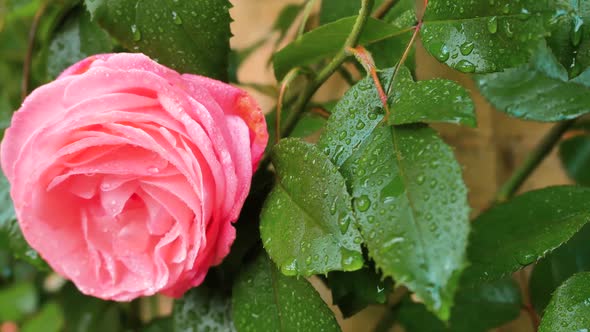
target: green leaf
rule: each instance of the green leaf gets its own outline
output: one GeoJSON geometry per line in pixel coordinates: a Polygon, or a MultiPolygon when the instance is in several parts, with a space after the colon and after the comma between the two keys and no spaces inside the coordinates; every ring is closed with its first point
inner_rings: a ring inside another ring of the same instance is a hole
{"type": "Polygon", "coordinates": [[[590,220],[590,189],[581,187],[567,186],[558,186],[533,191],[520,195],[505,203],[497,205],[480,215],[473,223],[473,231],[470,238],[470,247],[468,251],[468,258],[471,264],[466,270],[463,278],[467,283],[488,280],[494,280],[510,274],[538,260],[568,240],[590,220]]]}
{"type": "MultiPolygon", "coordinates": [[[[316,114],[309,112],[305,112],[295,126],[289,137],[305,138],[314,134],[315,134],[322,129],[326,122],[324,118],[316,114]]],[[[276,144],[275,139],[276,141],[276,110],[265,115],[269,137],[269,141],[266,149],[269,150],[276,144]]],[[[282,111],[281,116],[282,119],[281,124],[282,128],[289,114],[288,112],[282,111]]]]}
{"type": "Polygon", "coordinates": [[[73,284],[69,283],[62,288],[57,299],[63,311],[64,318],[67,323],[64,329],[65,332],[101,332],[106,331],[113,332],[122,331],[121,320],[121,315],[119,306],[112,302],[105,301],[82,294],[73,284]]]}
{"type": "Polygon", "coordinates": [[[421,332],[425,331],[432,332],[450,332],[444,323],[437,318],[437,317],[427,310],[423,304],[414,302],[408,297],[406,297],[401,304],[398,314],[398,323],[403,326],[405,332],[421,332]]]}
{"type": "Polygon", "coordinates": [[[70,13],[64,23],[55,33],[49,45],[47,64],[47,71],[50,79],[54,79],[64,70],[71,65],[91,55],[102,53],[108,53],[112,51],[112,43],[108,34],[94,23],[90,19],[90,15],[82,8],[78,8],[70,13]]]}
{"type": "Polygon", "coordinates": [[[559,147],[559,155],[562,162],[569,177],[577,183],[586,186],[590,186],[590,136],[585,135],[583,136],[576,136],[562,142],[559,147]]]}
{"type": "Polygon", "coordinates": [[[244,265],[244,261],[252,251],[259,249],[260,241],[259,223],[258,222],[264,201],[274,186],[275,180],[274,173],[268,169],[260,169],[253,175],[250,191],[241,211],[238,220],[235,224],[236,232],[236,237],[232,245],[231,250],[220,265],[211,269],[208,275],[215,275],[215,283],[210,286],[219,290],[231,289],[235,279],[244,265]]]}
{"type": "Polygon", "coordinates": [[[242,272],[233,289],[232,312],[237,330],[241,332],[274,332],[307,331],[322,331],[327,332],[340,330],[333,314],[322,300],[319,295],[305,279],[284,276],[263,252],[257,259],[242,272]]]}
{"type": "Polygon", "coordinates": [[[410,302],[407,298],[403,303],[399,313],[399,321],[405,328],[407,332],[437,331],[454,332],[485,332],[515,319],[519,316],[522,302],[518,285],[511,279],[500,280],[471,287],[459,288],[452,311],[450,322],[447,327],[434,316],[426,311],[425,307],[421,304],[410,302]]]}
{"type": "Polygon", "coordinates": [[[360,269],[364,264],[360,246],[361,240],[351,206],[351,198],[347,191],[344,179],[326,156],[314,146],[297,139],[289,138],[283,140],[273,149],[273,163],[277,173],[278,183],[268,197],[262,210],[260,228],[263,245],[272,259],[285,275],[306,275],[319,274],[337,270],[352,271],[360,269]]]}
{"type": "Polygon", "coordinates": [[[48,266],[42,259],[37,252],[30,247],[23,236],[16,218],[10,194],[10,186],[4,174],[0,170],[0,240],[5,240],[12,253],[16,258],[21,259],[29,263],[42,270],[47,270],[48,266]]]}
{"type": "Polygon", "coordinates": [[[590,225],[587,224],[566,243],[538,262],[533,269],[529,283],[530,294],[532,303],[538,313],[542,313],[549,302],[552,294],[559,285],[576,273],[590,271],[590,225]]]}
{"type": "Polygon", "coordinates": [[[460,287],[457,293],[452,311],[450,326],[452,331],[457,332],[485,332],[515,319],[519,317],[521,311],[522,303],[521,294],[519,286],[514,280],[508,278],[486,283],[471,287],[460,287]]]}
{"type": "MultiPolygon", "coordinates": [[[[366,47],[371,52],[377,68],[384,68],[395,67],[401,58],[413,35],[413,30],[409,30],[401,34],[397,37],[387,39],[373,43],[366,47]]],[[[403,0],[393,8],[388,13],[384,20],[394,26],[401,30],[416,25],[417,20],[414,5],[414,1],[403,0]],[[402,12],[401,9],[407,9],[402,12]]],[[[413,69],[415,68],[415,54],[414,47],[411,47],[410,52],[404,64],[413,69]]]]}
{"type": "Polygon", "coordinates": [[[551,300],[544,315],[539,328],[539,332],[552,332],[587,331],[590,327],[590,272],[585,272],[574,275],[558,288],[551,300]]]}
{"type": "Polygon", "coordinates": [[[510,0],[481,1],[463,0],[454,1],[440,0],[430,0],[424,18],[424,23],[421,30],[422,41],[426,49],[440,61],[462,72],[471,73],[485,73],[498,71],[526,63],[532,50],[539,40],[545,37],[544,18],[541,14],[550,11],[549,1],[529,0],[516,1],[510,0]]]}
{"type": "MultiPolygon", "coordinates": [[[[168,317],[164,318],[160,318],[152,321],[146,326],[142,328],[141,332],[168,332],[173,331],[173,321],[171,317],[168,317]]],[[[215,331],[211,331],[209,332],[213,332],[215,331]]]]}
{"type": "Polygon", "coordinates": [[[60,332],[65,324],[63,315],[62,310],[59,305],[54,302],[47,302],[42,308],[36,315],[24,324],[21,331],[24,332],[60,332]]]}
{"type": "Polygon", "coordinates": [[[272,29],[279,32],[279,36],[278,41],[282,40],[297,17],[302,8],[301,4],[288,4],[282,9],[274,23],[272,29]]]}
{"type": "MultiPolygon", "coordinates": [[[[430,123],[437,122],[455,123],[465,125],[472,127],[476,127],[475,107],[467,91],[458,84],[452,81],[443,79],[436,79],[414,82],[411,74],[407,67],[402,66],[396,80],[395,85],[392,90],[393,97],[390,116],[387,121],[391,125],[407,124],[419,122],[426,122],[430,123]]],[[[389,75],[391,70],[383,73],[389,75]]]]}
{"type": "MultiPolygon", "coordinates": [[[[341,19],[315,29],[305,34],[273,55],[273,63],[275,75],[279,81],[293,68],[305,66],[313,64],[323,59],[336,55],[342,48],[346,40],[352,29],[357,17],[355,16],[341,19]]],[[[369,18],[360,36],[358,45],[366,45],[389,38],[401,36],[407,33],[409,29],[402,29],[379,20],[369,18]]]]}
{"type": "Polygon", "coordinates": [[[572,80],[568,80],[568,73],[543,43],[538,48],[530,64],[498,73],[478,76],[476,82],[481,92],[497,109],[515,117],[527,120],[544,121],[559,121],[576,118],[590,111],[590,70],[572,80]]]}
{"type": "Polygon", "coordinates": [[[134,52],[141,52],[182,73],[189,73],[198,74],[227,81],[230,31],[229,0],[174,1],[170,0],[85,0],[86,6],[95,20],[124,46],[134,52]]]}
{"type": "Polygon", "coordinates": [[[366,307],[371,304],[385,304],[390,293],[393,287],[393,283],[390,278],[383,279],[374,269],[374,267],[367,267],[360,270],[352,272],[343,272],[337,271],[328,273],[327,282],[332,294],[333,304],[338,305],[342,313],[344,318],[349,318],[366,307]]]}
{"type": "Polygon", "coordinates": [[[35,312],[37,308],[39,300],[34,284],[27,282],[19,282],[7,286],[0,289],[0,322],[5,321],[20,321],[25,317],[35,312]]]}
{"type": "Polygon", "coordinates": [[[178,332],[198,332],[202,331],[221,332],[229,332],[236,331],[231,315],[231,304],[230,299],[215,291],[204,286],[201,286],[190,291],[174,304],[173,319],[173,331],[178,332]]]}
{"type": "Polygon", "coordinates": [[[355,212],[370,255],[385,276],[391,276],[398,283],[406,286],[413,291],[442,319],[448,318],[459,275],[465,264],[465,251],[469,229],[467,193],[461,174],[461,170],[450,148],[430,128],[423,126],[393,127],[380,125],[383,115],[379,113],[381,102],[370,78],[366,78],[350,89],[336,107],[318,144],[343,174],[354,198],[355,212]]]}
{"type": "Polygon", "coordinates": [[[570,77],[574,77],[587,68],[590,64],[590,32],[587,27],[586,23],[590,22],[590,2],[583,0],[581,1],[575,0],[571,1],[559,1],[559,8],[551,19],[551,35],[547,40],[550,47],[560,63],[569,71],[570,77]]]}

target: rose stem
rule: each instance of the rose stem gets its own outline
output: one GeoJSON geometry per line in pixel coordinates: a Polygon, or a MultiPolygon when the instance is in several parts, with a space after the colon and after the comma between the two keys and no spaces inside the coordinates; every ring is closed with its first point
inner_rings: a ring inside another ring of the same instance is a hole
{"type": "Polygon", "coordinates": [[[21,86],[21,97],[23,101],[28,94],[28,86],[30,73],[32,62],[33,50],[35,45],[35,41],[36,35],[40,21],[48,6],[48,1],[42,1],[39,7],[34,16],[31,27],[29,31],[27,48],[23,66],[23,72],[21,86]]]}
{"type": "Polygon", "coordinates": [[[522,185],[545,158],[550,153],[554,147],[560,140],[562,136],[574,123],[576,119],[558,123],[552,127],[550,131],[545,135],[534,150],[528,156],[521,167],[516,170],[512,175],[509,180],[504,183],[496,195],[495,203],[500,203],[508,200],[519,190],[522,185]]]}

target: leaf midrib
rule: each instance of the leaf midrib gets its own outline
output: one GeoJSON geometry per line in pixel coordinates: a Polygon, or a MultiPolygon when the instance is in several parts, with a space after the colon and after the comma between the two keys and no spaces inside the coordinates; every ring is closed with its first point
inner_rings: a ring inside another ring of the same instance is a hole
{"type": "Polygon", "coordinates": [[[269,269],[271,281],[271,286],[273,290],[273,298],[275,305],[277,313],[277,319],[278,317],[280,331],[285,331],[284,326],[283,320],[278,293],[279,289],[277,284],[278,282],[276,274],[276,269],[272,266],[272,262],[268,259],[265,259],[268,270],[269,269]]]}
{"type": "Polygon", "coordinates": [[[396,131],[394,126],[391,126],[390,130],[392,138],[392,143],[394,148],[394,152],[396,159],[397,164],[403,184],[406,189],[404,193],[408,200],[411,209],[412,221],[418,233],[418,237],[420,244],[422,248],[422,255],[425,263],[427,267],[426,272],[430,271],[429,270],[431,260],[424,248],[427,248],[425,244],[423,236],[422,231],[417,221],[416,210],[415,205],[408,186],[409,182],[406,176],[404,168],[402,164],[402,157],[400,152],[396,136],[396,131]]]}
{"type": "MultiPolygon", "coordinates": [[[[495,17],[496,18],[511,19],[513,18],[520,19],[526,15],[518,12],[518,14],[510,14],[496,15],[482,16],[466,18],[460,18],[441,20],[437,19],[433,20],[429,20],[425,19],[423,24],[439,24],[460,23],[481,20],[488,20],[495,17]]],[[[535,13],[544,13],[544,11],[539,11],[537,12],[531,12],[530,16],[525,21],[525,22],[533,18],[535,13]]]]}

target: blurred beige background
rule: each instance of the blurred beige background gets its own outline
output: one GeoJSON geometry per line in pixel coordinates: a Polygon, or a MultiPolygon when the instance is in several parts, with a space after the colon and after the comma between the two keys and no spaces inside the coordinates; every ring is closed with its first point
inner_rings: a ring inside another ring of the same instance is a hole
{"type": "MultiPolygon", "coordinates": [[[[417,74],[419,79],[443,77],[457,80],[471,91],[477,107],[479,128],[471,129],[447,125],[436,126],[447,142],[455,148],[455,152],[460,162],[464,167],[464,177],[469,189],[469,199],[475,215],[488,206],[498,188],[534,147],[552,125],[527,122],[512,119],[493,109],[476,91],[469,77],[441,65],[418,45],[417,54],[417,74]]],[[[248,47],[261,38],[267,36],[278,13],[286,4],[304,2],[300,0],[232,0],[234,7],[231,12],[233,18],[232,29],[234,36],[231,42],[233,48],[239,49],[248,47]]],[[[240,80],[246,82],[268,84],[276,84],[271,68],[267,66],[268,59],[272,52],[272,36],[263,47],[246,61],[238,73],[240,80]]],[[[523,187],[523,191],[544,187],[548,185],[568,182],[554,151],[550,157],[545,160],[523,187]]],[[[345,331],[371,331],[383,312],[379,307],[372,307],[347,320],[342,320],[337,308],[334,309],[345,331]]],[[[331,79],[316,97],[323,99],[329,96],[338,97],[346,90],[346,85],[336,79],[331,79]]],[[[511,331],[526,332],[533,331],[529,318],[523,314],[517,321],[497,330],[505,332],[511,331]]],[[[271,98],[256,95],[267,111],[275,104],[271,98]]],[[[331,303],[329,292],[322,288],[321,283],[315,283],[326,302],[331,303]]]]}

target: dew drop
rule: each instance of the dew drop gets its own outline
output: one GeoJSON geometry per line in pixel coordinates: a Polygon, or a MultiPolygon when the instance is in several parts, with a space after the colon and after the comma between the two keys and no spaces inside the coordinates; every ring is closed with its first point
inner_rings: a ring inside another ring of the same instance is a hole
{"type": "Polygon", "coordinates": [[[464,73],[471,73],[475,72],[475,65],[469,61],[467,60],[461,60],[455,65],[455,69],[456,69],[464,73]]]}
{"type": "Polygon", "coordinates": [[[362,130],[365,126],[365,123],[363,121],[359,120],[356,125],[356,129],[358,130],[362,130]]]}
{"type": "Polygon", "coordinates": [[[289,276],[293,276],[297,275],[297,262],[296,260],[292,260],[290,263],[286,264],[281,267],[281,271],[284,275],[289,276]]]}
{"type": "Polygon", "coordinates": [[[422,184],[425,182],[425,176],[423,175],[419,175],[417,178],[417,183],[421,185],[422,184]]]}
{"type": "Polygon", "coordinates": [[[363,261],[362,254],[358,252],[349,250],[342,247],[341,252],[342,258],[341,262],[344,271],[354,271],[360,269],[363,265],[363,261]]]}
{"type": "Polygon", "coordinates": [[[365,212],[366,211],[370,208],[371,202],[367,195],[363,195],[357,198],[356,198],[354,202],[357,210],[361,212],[365,212]]]}
{"type": "Polygon", "coordinates": [[[448,45],[443,44],[438,47],[438,51],[436,54],[436,56],[439,61],[444,62],[448,60],[450,56],[450,52],[447,46],[448,45]]]}
{"type": "Polygon", "coordinates": [[[174,24],[179,25],[183,24],[182,23],[182,20],[178,14],[174,11],[172,13],[172,17],[174,24]]]}
{"type": "Polygon", "coordinates": [[[338,222],[341,233],[344,234],[348,231],[350,224],[350,219],[348,216],[339,220],[339,222],[338,222]]]}
{"type": "Polygon", "coordinates": [[[571,41],[573,46],[576,47],[581,43],[583,32],[583,28],[584,22],[582,18],[578,16],[574,16],[573,24],[571,32],[571,41]]]}
{"type": "Polygon", "coordinates": [[[489,19],[487,23],[487,27],[488,31],[492,34],[494,34],[497,32],[498,26],[497,17],[495,16],[489,19]]]}
{"type": "Polygon", "coordinates": [[[342,140],[346,138],[347,136],[347,132],[344,130],[342,130],[339,135],[339,138],[342,140]]]}
{"type": "Polygon", "coordinates": [[[472,42],[464,42],[460,47],[460,52],[465,56],[470,55],[472,52],[474,48],[474,43],[472,42]]]}
{"type": "Polygon", "coordinates": [[[137,42],[141,40],[141,32],[135,24],[134,23],[131,27],[132,35],[133,35],[133,39],[136,43],[137,42]]]}

